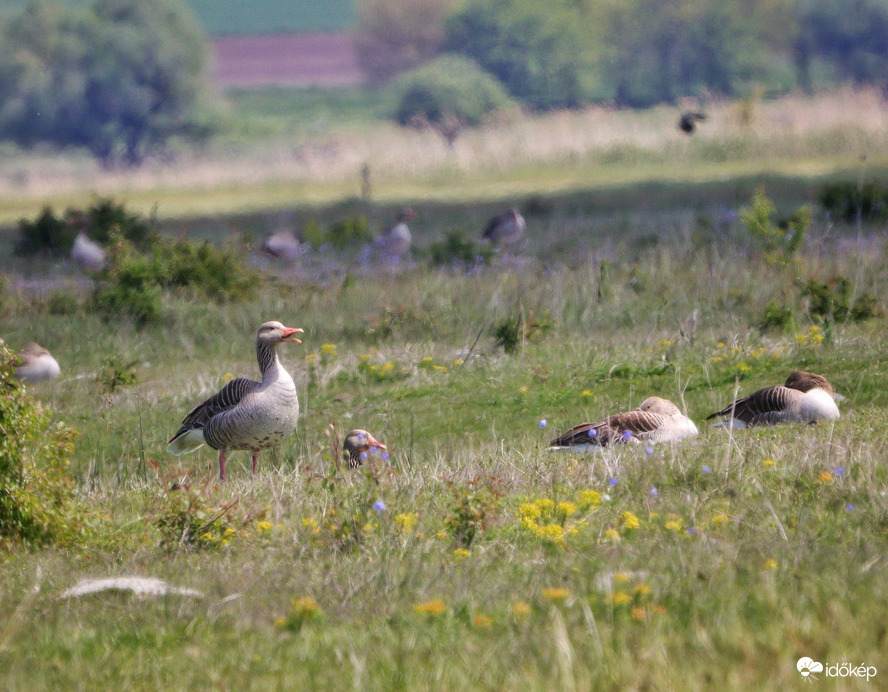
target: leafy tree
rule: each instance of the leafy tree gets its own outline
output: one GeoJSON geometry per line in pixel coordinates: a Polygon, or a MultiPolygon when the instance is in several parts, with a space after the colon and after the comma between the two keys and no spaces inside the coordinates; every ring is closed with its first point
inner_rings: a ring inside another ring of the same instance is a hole
{"type": "Polygon", "coordinates": [[[755,74],[760,65],[756,61],[763,48],[752,31],[739,2],[710,2],[706,0],[682,0],[667,2],[660,0],[631,0],[615,8],[611,15],[610,38],[611,45],[608,74],[612,75],[614,94],[619,102],[638,107],[664,101],[671,102],[681,96],[712,92],[730,95],[736,94],[755,74]]]}
{"type": "Polygon", "coordinates": [[[471,60],[459,55],[445,55],[403,76],[397,86],[400,96],[395,116],[401,125],[430,126],[436,129],[452,143],[463,126],[478,126],[490,112],[509,107],[513,103],[496,79],[482,70],[471,60]]]}
{"type": "Polygon", "coordinates": [[[84,146],[106,166],[122,163],[133,166],[174,135],[198,136],[209,131],[208,102],[203,76],[207,52],[206,40],[179,0],[95,0],[90,7],[69,7],[50,0],[32,0],[19,15],[6,22],[0,30],[0,136],[27,146],[44,141],[60,146],[84,146]]]}
{"type": "Polygon", "coordinates": [[[439,52],[445,38],[445,20],[450,10],[450,0],[361,0],[358,9],[358,23],[354,36],[354,43],[362,70],[371,82],[386,82],[398,74],[416,67],[439,52]]]}
{"type": "Polygon", "coordinates": [[[593,94],[597,76],[594,65],[594,38],[590,40],[590,23],[581,3],[558,0],[548,3],[539,3],[532,0],[471,0],[448,21],[447,49],[470,57],[502,83],[511,95],[534,108],[545,109],[577,106],[590,100],[593,94]]]}
{"type": "Polygon", "coordinates": [[[832,65],[839,79],[848,79],[857,83],[874,82],[884,85],[888,84],[888,2],[884,0],[803,0],[799,5],[799,18],[800,32],[796,46],[800,74],[806,75],[814,58],[819,57],[832,65]]]}

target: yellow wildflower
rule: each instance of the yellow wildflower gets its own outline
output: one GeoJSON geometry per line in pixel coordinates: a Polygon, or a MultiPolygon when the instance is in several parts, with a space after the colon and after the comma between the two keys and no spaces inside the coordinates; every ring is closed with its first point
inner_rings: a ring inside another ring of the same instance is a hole
{"type": "Polygon", "coordinates": [[[417,521],[417,515],[414,513],[403,513],[395,516],[394,521],[397,526],[402,533],[412,533],[417,521]]]}
{"type": "Polygon", "coordinates": [[[740,362],[737,366],[737,370],[742,373],[743,373],[747,372],[751,370],[750,366],[744,362],[740,362]]]}
{"type": "Polygon", "coordinates": [[[256,525],[256,529],[260,532],[265,532],[269,531],[273,528],[273,524],[270,522],[262,520],[264,521],[259,521],[256,525]]]}
{"type": "Polygon", "coordinates": [[[477,627],[483,629],[489,629],[493,624],[493,618],[487,615],[479,613],[474,616],[473,620],[473,624],[477,627]]]}
{"type": "Polygon", "coordinates": [[[388,361],[383,364],[379,370],[379,375],[386,375],[394,370],[395,366],[391,361],[388,361]]]}
{"type": "Polygon", "coordinates": [[[621,516],[621,524],[625,530],[637,530],[640,526],[640,520],[636,515],[629,511],[624,511],[621,516]]]}
{"type": "Polygon", "coordinates": [[[598,505],[601,501],[601,495],[599,492],[592,490],[587,490],[580,493],[580,503],[584,508],[593,505],[598,505]]]}
{"type": "Polygon", "coordinates": [[[652,590],[650,586],[646,583],[640,583],[635,587],[634,592],[638,597],[648,596],[652,590]]]}
{"type": "Polygon", "coordinates": [[[582,396],[585,397],[590,397],[594,396],[594,392],[588,389],[586,389],[582,391],[582,396]]]}
{"type": "Polygon", "coordinates": [[[470,555],[470,551],[466,549],[462,548],[453,549],[452,556],[455,561],[461,561],[467,559],[470,555]]]}
{"type": "Polygon", "coordinates": [[[679,531],[682,529],[682,525],[679,522],[672,520],[665,522],[664,527],[668,530],[675,531],[679,531]]]}
{"type": "Polygon", "coordinates": [[[453,366],[456,367],[458,367],[462,365],[463,364],[463,360],[459,359],[455,359],[453,362],[453,366]]]}
{"type": "Polygon", "coordinates": [[[725,347],[725,343],[723,342],[718,342],[716,346],[718,350],[719,349],[724,349],[725,347]]]}
{"type": "Polygon", "coordinates": [[[436,364],[432,366],[432,369],[437,372],[447,372],[448,370],[449,369],[445,366],[436,364]]]}
{"type": "Polygon", "coordinates": [[[766,467],[773,467],[775,463],[774,460],[770,459],[766,459],[762,461],[762,465],[766,467]]]}
{"type": "Polygon", "coordinates": [[[522,601],[518,601],[513,604],[511,611],[514,618],[520,621],[524,619],[531,611],[530,606],[526,603],[522,601]]]}
{"type": "Polygon", "coordinates": [[[564,518],[569,517],[574,514],[577,510],[576,506],[573,502],[563,501],[557,504],[556,509],[559,515],[566,517],[564,518]]]}
{"type": "Polygon", "coordinates": [[[819,476],[819,480],[824,483],[828,483],[833,481],[833,475],[827,471],[822,471],[819,476]]]}
{"type": "Polygon", "coordinates": [[[322,345],[320,351],[322,355],[330,355],[328,356],[336,355],[337,351],[337,346],[334,344],[326,343],[322,345]]]}
{"type": "Polygon", "coordinates": [[[443,614],[446,610],[446,606],[443,600],[439,599],[434,599],[426,602],[415,604],[413,607],[415,612],[432,617],[437,617],[443,614]]]}
{"type": "Polygon", "coordinates": [[[631,575],[623,572],[617,572],[614,576],[614,582],[618,584],[623,584],[631,580],[631,575]]]}
{"type": "Polygon", "coordinates": [[[620,533],[615,529],[611,528],[604,531],[604,539],[613,542],[620,542],[620,533]]]}
{"type": "Polygon", "coordinates": [[[612,596],[612,601],[615,606],[620,606],[625,605],[632,602],[633,600],[632,596],[622,591],[615,591],[612,596]]]}
{"type": "Polygon", "coordinates": [[[567,589],[563,587],[549,587],[541,589],[541,595],[544,599],[555,602],[561,602],[566,600],[571,596],[571,592],[567,589]]]}
{"type": "Polygon", "coordinates": [[[777,570],[777,562],[773,559],[766,559],[762,564],[762,570],[777,570]]]}
{"type": "Polygon", "coordinates": [[[711,521],[714,525],[718,526],[722,524],[729,523],[730,519],[727,515],[723,514],[719,514],[714,516],[711,521]]]}
{"type": "Polygon", "coordinates": [[[519,388],[519,391],[522,393],[526,393],[528,390],[529,389],[525,386],[523,386],[519,388]]]}
{"type": "Polygon", "coordinates": [[[541,516],[541,509],[536,503],[522,503],[519,508],[519,513],[523,518],[538,520],[541,516]]]}
{"type": "Polygon", "coordinates": [[[537,506],[539,507],[542,512],[547,512],[551,514],[555,507],[555,504],[553,500],[546,498],[541,498],[536,501],[537,506]]]}
{"type": "Polygon", "coordinates": [[[642,620],[646,619],[647,615],[647,611],[642,607],[635,607],[630,610],[630,616],[634,619],[638,620],[642,620]]]}

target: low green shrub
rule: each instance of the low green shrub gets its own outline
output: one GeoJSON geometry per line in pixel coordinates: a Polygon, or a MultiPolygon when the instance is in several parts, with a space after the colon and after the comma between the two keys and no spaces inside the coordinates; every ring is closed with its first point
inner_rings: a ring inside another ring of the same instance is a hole
{"type": "Polygon", "coordinates": [[[847,181],[843,182],[824,184],[819,193],[819,199],[823,208],[832,214],[849,223],[882,220],[888,217],[888,189],[871,183],[860,184],[855,182],[847,181]]]}
{"type": "Polygon", "coordinates": [[[872,295],[864,292],[856,296],[852,296],[852,285],[849,279],[839,276],[835,276],[823,282],[811,277],[802,289],[802,295],[808,299],[808,309],[811,316],[824,321],[843,321],[848,320],[856,322],[863,321],[878,316],[881,312],[876,300],[872,295]]]}
{"type": "Polygon", "coordinates": [[[755,191],[749,205],[740,210],[740,217],[750,236],[757,245],[765,262],[772,266],[786,266],[803,247],[811,224],[810,210],[806,206],[801,207],[782,223],[774,225],[770,219],[776,210],[774,204],[765,194],[764,189],[760,188],[755,191]]]}
{"type": "Polygon", "coordinates": [[[25,255],[46,252],[57,255],[66,255],[70,252],[77,234],[83,231],[93,240],[102,244],[108,244],[114,232],[138,246],[144,246],[152,234],[155,224],[136,213],[128,212],[123,204],[108,198],[100,198],[85,209],[68,208],[63,216],[56,216],[51,207],[46,206],[34,220],[20,219],[19,224],[20,240],[16,247],[16,254],[25,255]]]}
{"type": "Polygon", "coordinates": [[[76,534],[77,522],[68,512],[73,498],[72,481],[67,471],[77,432],[61,423],[52,424],[50,412],[29,396],[13,374],[17,358],[0,338],[0,456],[0,546],[24,543],[33,545],[51,542],[62,542],[76,534]]]}
{"type": "Polygon", "coordinates": [[[129,315],[141,324],[159,321],[162,316],[161,296],[164,291],[186,290],[195,294],[221,302],[247,298],[252,294],[256,283],[253,274],[234,251],[215,248],[208,243],[196,243],[152,235],[147,242],[144,252],[114,232],[108,265],[99,276],[100,281],[94,297],[94,304],[98,310],[109,316],[121,314],[129,315]]]}
{"type": "Polygon", "coordinates": [[[489,261],[492,255],[492,251],[489,245],[478,243],[472,240],[460,229],[451,229],[443,240],[431,243],[425,250],[429,263],[433,266],[457,266],[466,268],[485,263],[489,261]]]}

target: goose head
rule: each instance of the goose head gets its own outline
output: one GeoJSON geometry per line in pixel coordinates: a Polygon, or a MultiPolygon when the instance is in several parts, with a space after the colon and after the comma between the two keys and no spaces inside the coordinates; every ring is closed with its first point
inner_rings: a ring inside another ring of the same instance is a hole
{"type": "Polygon", "coordinates": [[[270,346],[275,346],[281,343],[301,343],[301,340],[294,336],[305,332],[300,328],[290,328],[277,321],[270,321],[261,325],[258,330],[257,339],[259,342],[270,346]]]}
{"type": "Polygon", "coordinates": [[[387,450],[386,445],[375,439],[367,430],[355,429],[348,433],[343,444],[343,452],[349,457],[349,465],[353,467],[360,466],[368,453],[373,449],[387,450]]]}
{"type": "Polygon", "coordinates": [[[651,396],[644,400],[638,408],[639,410],[663,415],[671,416],[680,413],[679,409],[669,400],[656,396],[651,396]]]}
{"type": "Polygon", "coordinates": [[[831,386],[825,377],[817,374],[801,371],[794,371],[788,377],[785,383],[786,387],[803,392],[807,392],[815,388],[820,389],[831,395],[834,393],[831,386]]]}

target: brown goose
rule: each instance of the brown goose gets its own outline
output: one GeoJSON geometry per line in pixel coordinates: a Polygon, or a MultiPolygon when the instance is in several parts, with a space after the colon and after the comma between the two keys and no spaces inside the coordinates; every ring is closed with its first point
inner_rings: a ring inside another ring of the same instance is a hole
{"type": "Polygon", "coordinates": [[[646,399],[636,410],[615,414],[594,423],[585,423],[574,427],[550,443],[550,449],[591,450],[623,442],[655,442],[675,441],[697,435],[699,431],[693,421],[683,415],[671,401],[655,396],[646,399]]]}
{"type": "Polygon", "coordinates": [[[403,208],[398,214],[396,224],[387,230],[375,239],[374,243],[377,249],[382,253],[392,257],[399,258],[410,250],[412,239],[411,233],[406,223],[408,220],[416,217],[416,213],[411,208],[403,208]]]}
{"type": "Polygon", "coordinates": [[[503,214],[495,217],[489,221],[483,232],[482,237],[493,245],[502,246],[510,246],[516,243],[522,236],[526,228],[526,224],[523,217],[513,205],[503,214]]]}
{"type": "Polygon", "coordinates": [[[721,410],[707,416],[707,420],[725,415],[728,419],[716,424],[740,428],[757,425],[770,425],[782,423],[804,423],[813,424],[822,419],[833,420],[841,417],[833,396],[833,389],[825,378],[816,374],[800,371],[791,372],[784,385],[767,386],[733,402],[721,410]]]}
{"type": "Polygon", "coordinates": [[[296,334],[303,333],[303,329],[286,327],[276,320],[261,325],[258,331],[256,344],[257,358],[262,376],[261,382],[239,377],[228,382],[219,392],[200,404],[187,414],[181,427],[169,441],[168,451],[177,456],[197,449],[205,443],[219,451],[219,466],[220,480],[226,481],[226,453],[230,450],[248,450],[252,452],[252,468],[255,475],[261,450],[278,444],[295,430],[299,412],[299,404],[294,381],[279,361],[275,347],[282,343],[301,343],[296,334]]]}
{"type": "Polygon", "coordinates": [[[369,454],[375,449],[386,450],[386,445],[375,439],[367,430],[356,429],[349,432],[344,441],[343,446],[343,454],[348,456],[350,468],[355,468],[361,466],[364,462],[369,454]]]}
{"type": "Polygon", "coordinates": [[[31,343],[17,355],[21,363],[15,367],[15,377],[23,380],[34,381],[57,378],[60,374],[60,368],[58,363],[47,349],[36,343],[31,343]]]}

